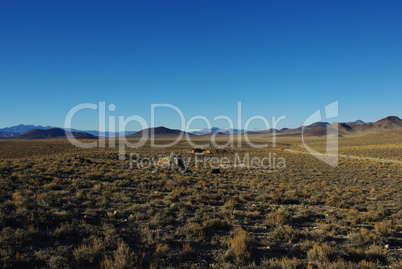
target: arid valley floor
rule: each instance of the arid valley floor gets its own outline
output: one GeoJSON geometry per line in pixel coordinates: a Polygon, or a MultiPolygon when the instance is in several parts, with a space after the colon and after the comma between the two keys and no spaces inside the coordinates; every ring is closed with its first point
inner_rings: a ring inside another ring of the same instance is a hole
{"type": "MultiPolygon", "coordinates": [[[[330,166],[309,154],[304,154],[298,137],[277,137],[276,147],[254,149],[243,142],[241,147],[231,147],[220,150],[209,146],[207,154],[192,153],[190,145],[184,141],[168,149],[152,148],[146,145],[138,149],[128,149],[126,161],[119,160],[118,148],[80,149],[62,140],[0,141],[0,268],[237,268],[402,268],[402,131],[389,131],[371,135],[340,137],[339,142],[339,163],[337,167],[330,166]],[[146,167],[147,161],[164,156],[169,156],[170,152],[182,155],[189,167],[185,173],[175,169],[153,169],[139,167],[136,162],[130,169],[130,153],[144,160],[141,164],[146,167]],[[240,167],[234,165],[237,160],[245,161],[246,156],[271,160],[271,166],[240,167]],[[214,170],[209,162],[213,158],[225,161],[226,166],[214,170]],[[385,162],[376,159],[392,160],[397,162],[385,162]],[[366,157],[375,159],[353,158],[366,157]]],[[[309,137],[307,141],[312,148],[324,152],[325,140],[319,137],[309,137]]],[[[270,139],[265,135],[251,137],[257,144],[270,139]]]]}

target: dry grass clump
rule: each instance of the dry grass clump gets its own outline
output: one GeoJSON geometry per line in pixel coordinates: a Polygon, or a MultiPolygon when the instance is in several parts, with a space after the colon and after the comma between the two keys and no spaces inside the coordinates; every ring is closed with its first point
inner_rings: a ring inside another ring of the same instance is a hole
{"type": "Polygon", "coordinates": [[[183,246],[183,252],[185,256],[190,256],[195,254],[195,250],[194,249],[190,244],[191,243],[184,243],[183,246]]]}
{"type": "Polygon", "coordinates": [[[170,248],[168,244],[166,243],[159,243],[156,245],[155,254],[158,255],[164,255],[168,252],[170,248]]]}
{"type": "Polygon", "coordinates": [[[285,256],[281,258],[277,258],[263,259],[261,263],[262,267],[263,268],[282,269],[292,269],[305,268],[303,261],[295,257],[289,258],[291,257],[285,256]]]}
{"type": "Polygon", "coordinates": [[[129,247],[123,242],[119,242],[116,249],[113,254],[113,257],[109,256],[105,256],[100,262],[99,267],[103,269],[116,269],[133,268],[134,266],[133,256],[131,252],[129,247]]]}
{"type": "Polygon", "coordinates": [[[392,231],[391,226],[386,222],[376,222],[374,226],[376,232],[381,235],[391,235],[392,231]]]}
{"type": "Polygon", "coordinates": [[[238,264],[243,264],[251,259],[251,257],[252,245],[254,240],[253,236],[249,233],[243,230],[237,230],[239,231],[235,231],[234,235],[228,240],[228,248],[227,257],[232,258],[233,258],[237,265],[238,264]]]}
{"type": "Polygon", "coordinates": [[[74,249],[73,254],[76,261],[80,264],[93,264],[96,258],[105,250],[104,246],[104,242],[100,239],[98,238],[94,238],[91,240],[86,240],[89,242],[83,243],[76,248],[74,249]]]}
{"type": "Polygon", "coordinates": [[[335,258],[335,249],[326,243],[322,243],[324,244],[314,244],[312,248],[307,252],[308,261],[312,263],[315,263],[321,265],[326,264],[333,261],[335,258]]]}

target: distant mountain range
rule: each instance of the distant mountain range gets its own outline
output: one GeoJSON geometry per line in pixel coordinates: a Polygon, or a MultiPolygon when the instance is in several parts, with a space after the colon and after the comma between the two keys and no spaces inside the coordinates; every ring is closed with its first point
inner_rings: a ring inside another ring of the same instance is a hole
{"type": "Polygon", "coordinates": [[[355,124],[360,124],[365,123],[365,122],[361,120],[357,120],[353,122],[346,122],[346,124],[354,123],[355,124]]]}
{"type": "MultiPolygon", "coordinates": [[[[209,129],[206,128],[199,130],[191,132],[192,134],[197,135],[206,135],[214,133],[223,134],[227,134],[248,133],[269,133],[274,131],[274,129],[268,129],[264,130],[258,129],[243,129],[223,128],[213,127],[209,129]]],[[[307,127],[310,128],[325,127],[330,124],[327,122],[317,122],[307,127]]],[[[365,122],[361,120],[357,120],[353,122],[348,122],[345,124],[355,123],[353,124],[358,124],[365,123],[365,122]]],[[[279,130],[275,130],[275,131],[296,130],[294,129],[284,128],[279,130]]],[[[301,129],[302,127],[300,127],[295,129],[301,129]]]]}
{"type": "Polygon", "coordinates": [[[27,125],[19,124],[21,125],[9,127],[0,129],[0,137],[12,137],[20,135],[32,130],[36,129],[41,130],[45,130],[55,128],[55,127],[48,126],[44,126],[38,125],[40,126],[31,125],[27,125]]]}
{"type": "MultiPolygon", "coordinates": [[[[365,123],[360,120],[354,122],[344,123],[336,123],[330,124],[327,122],[317,122],[307,126],[301,126],[297,128],[291,129],[287,129],[275,130],[277,135],[281,136],[292,135],[301,135],[302,131],[304,136],[323,136],[327,134],[327,128],[334,128],[338,129],[338,135],[343,136],[357,134],[367,134],[380,132],[384,131],[395,130],[402,130],[402,121],[399,117],[393,116],[389,116],[378,121],[374,122],[365,123]]],[[[264,130],[256,133],[270,133],[274,130],[264,130]]]]}
{"type": "MultiPolygon", "coordinates": [[[[38,126],[32,125],[28,125],[20,124],[20,125],[9,127],[4,128],[0,129],[0,137],[12,137],[20,135],[35,129],[42,130],[46,130],[58,128],[59,127],[36,125],[38,126]]],[[[86,131],[74,129],[70,129],[70,131],[75,132],[84,132],[90,134],[94,136],[108,137],[119,136],[123,136],[128,133],[130,134],[135,132],[101,132],[94,130],[86,130],[86,131]]],[[[64,128],[60,128],[58,129],[62,129],[64,128]]]]}
{"type": "Polygon", "coordinates": [[[250,132],[255,131],[260,131],[258,130],[249,130],[241,129],[227,128],[223,128],[213,127],[209,129],[207,128],[191,132],[192,134],[197,135],[205,135],[215,133],[223,134],[238,133],[250,132]]]}
{"type": "MultiPolygon", "coordinates": [[[[336,123],[331,124],[327,122],[317,122],[307,126],[301,126],[293,129],[285,128],[278,130],[274,129],[262,130],[224,129],[214,127],[210,129],[204,129],[189,133],[180,130],[170,129],[162,126],[158,127],[145,129],[128,135],[124,133],[101,133],[97,131],[81,131],[73,129],[71,130],[75,138],[86,139],[92,139],[102,136],[126,136],[126,138],[140,138],[143,136],[150,138],[152,134],[156,138],[172,138],[187,134],[190,136],[225,135],[236,133],[246,133],[250,135],[266,134],[271,135],[274,133],[279,136],[288,136],[301,135],[302,131],[304,136],[323,136],[327,134],[327,128],[337,128],[340,136],[359,134],[365,134],[374,133],[391,130],[402,130],[402,120],[396,116],[389,116],[378,121],[366,123],[360,120],[352,122],[336,123]]],[[[65,130],[48,126],[20,125],[16,126],[0,129],[0,138],[5,139],[46,139],[57,138],[59,139],[66,138],[65,130]]]]}
{"type": "MultiPolygon", "coordinates": [[[[34,129],[20,135],[9,137],[5,137],[2,139],[15,140],[28,140],[49,139],[65,139],[67,138],[66,133],[66,131],[60,128],[53,128],[44,130],[40,129],[34,129]]],[[[72,135],[77,139],[95,139],[99,137],[83,132],[71,132],[72,135]]]]}

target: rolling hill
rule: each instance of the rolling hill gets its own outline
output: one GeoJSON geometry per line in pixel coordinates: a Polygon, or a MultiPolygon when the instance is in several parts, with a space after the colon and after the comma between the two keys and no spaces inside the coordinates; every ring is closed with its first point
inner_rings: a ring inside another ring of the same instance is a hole
{"type": "MultiPolygon", "coordinates": [[[[23,134],[17,136],[11,137],[5,138],[7,139],[20,140],[27,140],[48,139],[66,139],[66,133],[63,129],[57,128],[53,128],[51,129],[43,130],[39,129],[35,129],[27,132],[23,134]]],[[[87,133],[81,132],[72,132],[73,136],[77,139],[96,139],[97,137],[87,133]]]]}
{"type": "Polygon", "coordinates": [[[187,134],[191,136],[192,134],[179,130],[175,129],[171,129],[161,126],[160,127],[150,128],[145,129],[130,135],[127,135],[126,138],[141,138],[142,136],[150,138],[152,135],[156,138],[172,138],[187,134]]]}
{"type": "Polygon", "coordinates": [[[347,124],[343,123],[333,124],[334,127],[338,129],[340,135],[361,134],[369,134],[381,132],[385,131],[398,130],[402,130],[402,120],[398,117],[394,116],[390,116],[379,120],[375,122],[363,123],[351,123],[347,124]]]}
{"type": "MultiPolygon", "coordinates": [[[[385,131],[398,130],[402,130],[402,120],[398,117],[394,116],[390,116],[379,120],[375,122],[364,123],[360,122],[348,123],[334,123],[330,125],[330,128],[334,128],[338,129],[338,136],[355,135],[360,135],[376,133],[385,131]]],[[[309,126],[304,129],[304,136],[323,136],[327,134],[327,128],[321,124],[314,124],[309,126]]]]}
{"type": "MultiPolygon", "coordinates": [[[[20,125],[2,128],[0,130],[0,138],[5,137],[14,137],[36,129],[42,130],[46,130],[58,128],[58,127],[51,126],[31,125],[20,124],[20,125]]],[[[124,132],[102,132],[95,130],[88,130],[68,129],[64,129],[74,132],[82,133],[82,132],[86,133],[91,134],[94,136],[105,137],[110,137],[121,136],[132,133],[134,133],[130,131],[124,132]]],[[[60,128],[58,129],[62,129],[64,128],[60,128]]]]}
{"type": "MultiPolygon", "coordinates": [[[[365,123],[360,120],[354,122],[346,123],[334,123],[330,124],[327,122],[317,122],[310,125],[304,127],[302,126],[292,129],[284,128],[280,130],[276,130],[275,135],[280,136],[295,136],[303,134],[305,136],[325,136],[327,133],[327,127],[332,128],[338,129],[338,136],[353,135],[361,135],[393,130],[402,130],[402,121],[399,117],[395,116],[389,116],[378,121],[374,122],[365,123]]],[[[273,134],[273,129],[268,129],[253,133],[255,134],[273,134]]]]}

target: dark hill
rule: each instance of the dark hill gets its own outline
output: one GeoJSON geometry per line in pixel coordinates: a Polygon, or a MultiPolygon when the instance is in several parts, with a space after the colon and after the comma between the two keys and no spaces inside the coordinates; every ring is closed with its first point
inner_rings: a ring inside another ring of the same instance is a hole
{"type": "MultiPolygon", "coordinates": [[[[66,139],[66,133],[63,129],[57,128],[53,128],[47,130],[35,129],[14,137],[12,137],[12,139],[23,140],[46,139],[66,139]]],[[[77,139],[93,139],[97,138],[97,137],[87,133],[81,132],[72,132],[73,136],[77,139]]]]}
{"type": "MultiPolygon", "coordinates": [[[[164,138],[177,137],[181,135],[181,134],[185,135],[187,133],[176,129],[170,129],[162,126],[160,127],[152,128],[148,128],[127,136],[125,137],[130,138],[140,138],[143,136],[150,138],[152,134],[155,138],[164,138]]],[[[191,134],[188,133],[190,136],[191,134]]]]}
{"type": "MultiPolygon", "coordinates": [[[[326,130],[326,128],[324,128],[330,124],[327,122],[316,122],[304,127],[304,134],[311,135],[322,135],[322,130],[326,130]]],[[[288,129],[290,128],[283,128],[279,130],[276,130],[276,135],[281,136],[291,135],[292,136],[301,134],[303,130],[303,126],[301,126],[297,128],[288,129]]],[[[271,129],[259,131],[258,133],[273,133],[274,128],[273,130],[271,127],[271,129]]]]}
{"type": "Polygon", "coordinates": [[[327,122],[316,122],[312,124],[305,127],[306,128],[320,128],[328,126],[330,124],[327,122]]]}

